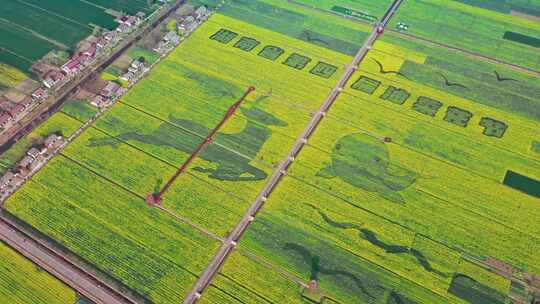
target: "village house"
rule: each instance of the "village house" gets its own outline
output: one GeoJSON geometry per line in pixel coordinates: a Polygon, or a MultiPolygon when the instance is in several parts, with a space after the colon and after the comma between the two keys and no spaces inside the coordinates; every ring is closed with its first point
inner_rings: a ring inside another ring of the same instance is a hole
{"type": "Polygon", "coordinates": [[[110,98],[114,95],[117,95],[121,88],[120,87],[117,83],[110,81],[108,81],[107,85],[101,90],[100,95],[106,98],[110,98]]]}
{"type": "Polygon", "coordinates": [[[125,24],[120,24],[116,29],[117,32],[120,33],[126,32],[129,28],[129,26],[125,24]]]}
{"type": "Polygon", "coordinates": [[[12,180],[15,176],[14,172],[8,171],[0,178],[0,189],[4,189],[6,186],[10,184],[12,180]]]}
{"type": "Polygon", "coordinates": [[[41,87],[37,89],[32,93],[32,98],[35,100],[40,100],[46,98],[47,94],[46,90],[42,87],[41,87]]]}
{"type": "Polygon", "coordinates": [[[208,10],[205,5],[198,7],[194,12],[193,14],[196,19],[200,20],[205,19],[208,15],[208,10]]]}
{"type": "Polygon", "coordinates": [[[135,74],[133,71],[128,71],[128,72],[124,74],[119,78],[125,81],[130,81],[134,78],[135,74]]]}
{"type": "Polygon", "coordinates": [[[96,44],[92,44],[87,50],[82,53],[84,55],[89,56],[87,57],[91,58],[95,57],[97,50],[97,46],[96,44]]]}
{"type": "Polygon", "coordinates": [[[179,24],[178,29],[182,31],[190,31],[194,30],[197,26],[198,25],[194,17],[192,16],[188,16],[179,24]]]}
{"type": "Polygon", "coordinates": [[[34,100],[30,96],[26,96],[21,102],[20,100],[20,103],[25,109],[29,107],[33,102],[34,104],[34,100]]]}
{"type": "Polygon", "coordinates": [[[51,88],[52,88],[57,84],[62,81],[65,77],[62,73],[58,71],[55,71],[48,74],[43,81],[44,86],[50,89],[51,88]]]}
{"type": "Polygon", "coordinates": [[[108,41],[103,37],[102,37],[98,39],[96,43],[96,47],[100,49],[105,47],[108,43],[108,41]]]}
{"type": "Polygon", "coordinates": [[[36,158],[36,160],[31,163],[30,164],[28,168],[32,171],[36,170],[40,165],[45,163],[46,160],[44,156],[40,155],[36,158]]]}
{"type": "Polygon", "coordinates": [[[31,157],[35,159],[41,154],[40,150],[35,147],[34,147],[30,149],[29,149],[26,154],[31,157]]]}
{"type": "Polygon", "coordinates": [[[60,145],[62,141],[62,137],[55,134],[50,134],[45,140],[43,144],[47,149],[55,148],[56,147],[60,145]]]}
{"type": "Polygon", "coordinates": [[[10,122],[12,120],[12,116],[8,113],[10,112],[5,112],[1,114],[0,115],[0,127],[2,128],[6,126],[8,122],[10,122]]]}
{"type": "Polygon", "coordinates": [[[163,48],[165,44],[166,43],[162,40],[160,40],[157,45],[153,48],[153,51],[158,53],[162,53],[163,48]]]}
{"type": "Polygon", "coordinates": [[[106,103],[107,99],[100,95],[97,95],[93,97],[90,103],[93,106],[97,107],[101,107],[106,103]]]}
{"type": "Polygon", "coordinates": [[[23,159],[19,162],[19,166],[23,168],[28,168],[31,163],[34,162],[34,158],[31,158],[33,157],[26,155],[28,156],[23,157],[23,159]]]}
{"type": "Polygon", "coordinates": [[[24,179],[24,178],[16,174],[11,180],[9,184],[12,188],[14,188],[18,186],[23,183],[24,179]]]}
{"type": "Polygon", "coordinates": [[[115,37],[116,37],[117,33],[116,31],[109,31],[103,34],[103,38],[108,42],[112,41],[115,37]]]}
{"type": "Polygon", "coordinates": [[[9,112],[9,115],[13,118],[17,117],[20,114],[25,110],[25,107],[23,105],[19,104],[16,105],[16,106],[12,108],[9,112]]]}
{"type": "Polygon", "coordinates": [[[91,57],[87,54],[83,53],[79,55],[74,57],[64,64],[61,69],[68,75],[72,75],[76,74],[83,69],[85,65],[89,60],[91,57]]]}
{"type": "Polygon", "coordinates": [[[138,22],[142,22],[144,19],[146,15],[144,12],[139,11],[139,12],[136,13],[135,16],[138,20],[138,22]]]}
{"type": "Polygon", "coordinates": [[[163,41],[166,41],[164,42],[168,43],[175,45],[178,45],[180,41],[180,38],[176,31],[170,31],[164,36],[163,41]]]}

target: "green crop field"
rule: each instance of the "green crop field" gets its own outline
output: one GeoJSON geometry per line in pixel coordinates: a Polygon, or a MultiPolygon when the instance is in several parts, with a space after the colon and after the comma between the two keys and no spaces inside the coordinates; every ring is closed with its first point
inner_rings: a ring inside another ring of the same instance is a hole
{"type": "Polygon", "coordinates": [[[205,295],[200,302],[204,304],[245,303],[288,303],[295,304],[306,303],[301,294],[302,287],[297,283],[279,272],[279,270],[269,268],[263,265],[256,260],[237,251],[231,255],[205,295]],[[257,276],[253,276],[254,273],[260,274],[257,276]]]}
{"type": "Polygon", "coordinates": [[[527,44],[504,39],[506,32],[512,32],[527,36],[531,39],[540,39],[540,24],[536,21],[518,17],[460,3],[456,1],[434,0],[423,1],[419,0],[404,1],[390,25],[394,29],[399,21],[409,25],[407,32],[420,37],[469,51],[527,67],[536,70],[540,70],[540,59],[538,55],[538,48],[527,44]]]}
{"type": "MultiPolygon", "coordinates": [[[[492,8],[488,11],[472,0],[454,1],[406,1],[391,22],[406,22],[413,37],[389,30],[379,38],[283,177],[201,297],[200,303],[321,303],[316,297],[324,295],[323,303],[424,304],[508,304],[508,293],[517,286],[478,262],[492,257],[523,271],[540,274],[540,203],[528,188],[540,179],[540,117],[538,95],[540,81],[530,69],[536,69],[538,55],[528,46],[502,38],[507,31],[534,36],[538,28],[532,21],[492,8]],[[425,38],[516,64],[512,67],[421,41],[425,38]],[[321,293],[310,293],[303,287],[316,280],[321,293]],[[441,16],[433,26],[426,16],[441,16]],[[509,173],[520,180],[506,182],[509,173]],[[467,35],[478,36],[477,44],[467,35]],[[448,22],[448,31],[439,30],[448,22]]],[[[103,115],[5,203],[7,210],[154,303],[179,303],[214,256],[221,242],[237,225],[342,75],[373,26],[366,23],[381,17],[391,1],[229,0],[190,0],[189,4],[219,9],[103,115]],[[224,115],[229,107],[251,86],[256,88],[171,188],[158,209],[145,204],[146,194],[157,193],[224,115]]],[[[82,100],[69,103],[55,118],[62,128],[76,128],[97,112],[82,100]]],[[[157,60],[145,51],[135,47],[129,56],[157,60]]],[[[99,0],[85,2],[100,6],[99,0]]]]}
{"type": "MultiPolygon", "coordinates": [[[[215,16],[156,67],[152,73],[138,84],[117,104],[64,150],[6,203],[6,209],[142,295],[157,303],[174,303],[186,292],[216,249],[217,242],[201,234],[201,230],[225,237],[238,221],[295,139],[310,118],[310,114],[329,91],[349,57],[321,47],[220,15],[215,16]],[[188,173],[178,179],[164,199],[163,207],[166,212],[148,207],[143,198],[149,193],[157,191],[221,118],[229,107],[251,84],[257,89],[194,163],[188,173]],[[236,35],[228,44],[210,38],[225,28],[236,35]],[[266,45],[273,45],[281,50],[273,61],[259,54],[266,45]],[[240,49],[234,45],[242,36],[257,40],[260,44],[240,49]],[[294,66],[286,61],[294,54],[310,59],[294,66]],[[298,80],[295,86],[286,81],[292,75],[298,80]],[[106,235],[107,244],[96,245],[106,235]],[[62,181],[69,175],[69,182],[62,181]]],[[[88,106],[79,101],[70,103],[60,113],[76,122],[86,121],[94,112],[88,106]]]]}
{"type": "Polygon", "coordinates": [[[114,21],[115,17],[107,11],[110,9],[135,15],[139,10],[149,14],[154,10],[145,1],[133,0],[126,0],[104,1],[99,0],[89,1],[79,1],[63,0],[51,1],[29,0],[18,0],[0,5],[0,63],[10,65],[26,73],[35,60],[40,58],[53,49],[71,49],[80,41],[90,35],[95,27],[99,27],[111,30],[115,28],[118,24],[114,21]]]}
{"type": "Polygon", "coordinates": [[[133,15],[140,11],[147,13],[150,13],[154,10],[148,6],[148,1],[132,0],[86,0],[87,3],[91,3],[99,7],[103,7],[121,12],[125,12],[129,14],[133,15]]]}
{"type": "Polygon", "coordinates": [[[74,291],[69,288],[49,274],[35,265],[6,245],[0,242],[0,297],[4,303],[17,304],[25,304],[29,303],[36,304],[75,304],[77,297],[74,291]]]}
{"type": "Polygon", "coordinates": [[[84,259],[94,264],[101,270],[113,276],[143,296],[157,303],[177,303],[194,281],[217,247],[217,242],[199,233],[191,227],[156,209],[148,208],[140,197],[122,188],[64,156],[60,156],[52,161],[6,203],[7,210],[59,242],[84,259]]]}
{"type": "MultiPolygon", "coordinates": [[[[222,14],[290,37],[305,41],[311,44],[333,50],[348,55],[354,55],[362,42],[370,30],[370,26],[346,19],[330,13],[311,9],[299,4],[295,4],[285,0],[230,0],[218,11],[222,14]]],[[[214,7],[220,2],[212,0],[190,0],[195,5],[204,4],[210,7],[214,7]]]]}

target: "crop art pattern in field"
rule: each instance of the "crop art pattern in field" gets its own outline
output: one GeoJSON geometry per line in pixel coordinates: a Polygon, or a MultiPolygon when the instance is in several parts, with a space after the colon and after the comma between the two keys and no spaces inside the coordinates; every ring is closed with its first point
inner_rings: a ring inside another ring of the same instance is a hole
{"type": "Polygon", "coordinates": [[[435,116],[439,110],[443,105],[440,101],[428,97],[420,96],[413,105],[412,108],[414,110],[425,115],[435,117],[435,116]]]}
{"type": "Polygon", "coordinates": [[[411,94],[407,91],[403,89],[392,86],[389,86],[385,91],[380,97],[381,99],[385,100],[401,105],[405,103],[410,96],[411,94]]]}
{"type": "Polygon", "coordinates": [[[448,108],[444,118],[444,120],[450,123],[463,127],[467,127],[468,123],[473,116],[474,115],[470,112],[466,110],[461,109],[457,107],[450,106],[448,108]]]}
{"type": "Polygon", "coordinates": [[[324,78],[329,78],[337,71],[337,67],[327,63],[320,61],[319,61],[316,66],[311,69],[310,72],[311,73],[324,78]]]}
{"type": "MultiPolygon", "coordinates": [[[[298,53],[292,53],[281,63],[297,70],[303,70],[306,66],[312,62],[312,58],[298,53]]],[[[330,78],[337,71],[337,67],[333,65],[320,61],[310,70],[311,74],[324,78],[330,78]]],[[[236,38],[238,34],[230,30],[222,28],[210,36],[210,40],[215,40],[224,44],[227,44],[236,38]]],[[[260,56],[273,61],[277,60],[285,51],[279,47],[271,45],[267,45],[257,54],[260,56]]],[[[234,45],[234,47],[249,52],[256,48],[261,43],[257,40],[249,37],[241,37],[234,45]]]]}
{"type": "MultiPolygon", "coordinates": [[[[412,105],[411,109],[420,113],[431,117],[435,117],[443,106],[441,101],[425,96],[419,96],[412,105]]],[[[442,120],[464,128],[467,127],[474,114],[470,111],[453,106],[448,106],[447,110],[442,120]]],[[[409,91],[389,84],[379,97],[380,99],[400,105],[404,105],[411,95],[409,91]]],[[[484,128],[483,134],[491,137],[502,138],[508,127],[505,123],[485,116],[480,122],[480,126],[484,128]]],[[[372,96],[382,83],[378,80],[374,79],[362,74],[351,86],[352,89],[371,95],[372,96]]]]}
{"type": "Polygon", "coordinates": [[[312,61],[312,59],[308,57],[295,53],[293,53],[282,63],[286,65],[296,69],[301,70],[308,64],[312,61]]]}
{"type": "Polygon", "coordinates": [[[328,178],[338,177],[349,184],[367,191],[377,193],[390,201],[398,203],[406,203],[398,192],[407,188],[415,182],[419,175],[414,172],[402,169],[391,166],[389,153],[384,142],[377,138],[364,134],[351,134],[345,136],[338,140],[332,151],[331,164],[317,173],[317,176],[328,178]]]}
{"type": "Polygon", "coordinates": [[[381,84],[381,82],[377,80],[370,78],[366,76],[360,76],[351,86],[351,88],[371,95],[372,94],[376,91],[381,84]]]}
{"type": "Polygon", "coordinates": [[[260,44],[260,42],[253,38],[247,37],[242,37],[239,41],[235,43],[235,47],[248,52],[252,51],[252,50],[260,44]]]}
{"type": "Polygon", "coordinates": [[[224,44],[228,44],[230,42],[235,38],[239,35],[238,34],[229,30],[225,29],[220,29],[220,30],[211,36],[210,35],[210,39],[217,41],[224,44]]]}
{"type": "Polygon", "coordinates": [[[276,46],[268,45],[263,48],[258,54],[260,56],[267,59],[274,61],[281,56],[284,52],[285,51],[281,48],[276,46]]]}

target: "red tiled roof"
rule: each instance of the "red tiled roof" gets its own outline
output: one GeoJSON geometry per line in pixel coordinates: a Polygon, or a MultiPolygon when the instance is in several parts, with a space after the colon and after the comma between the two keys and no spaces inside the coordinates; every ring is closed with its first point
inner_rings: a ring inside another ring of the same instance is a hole
{"type": "Polygon", "coordinates": [[[10,114],[6,112],[6,113],[1,114],[0,117],[0,124],[2,125],[8,122],[12,118],[10,114]]]}

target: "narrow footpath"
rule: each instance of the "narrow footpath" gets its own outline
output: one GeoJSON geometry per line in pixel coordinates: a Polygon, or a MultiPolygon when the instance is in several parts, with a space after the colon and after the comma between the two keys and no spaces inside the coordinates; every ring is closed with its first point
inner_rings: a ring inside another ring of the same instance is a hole
{"type": "Polygon", "coordinates": [[[313,116],[309,123],[295,143],[285,159],[280,164],[274,173],[233,231],[224,241],[218,252],[196,282],[192,289],[183,302],[183,304],[190,304],[194,303],[198,300],[217,274],[229,255],[234,249],[237,243],[266,201],[281,179],[286,175],[289,168],[316,129],[347,83],[375,42],[383,32],[390,19],[395,13],[401,4],[403,0],[395,0],[385,14],[379,23],[377,23],[371,33],[346,69],[343,75],[319,109],[313,116]]]}

